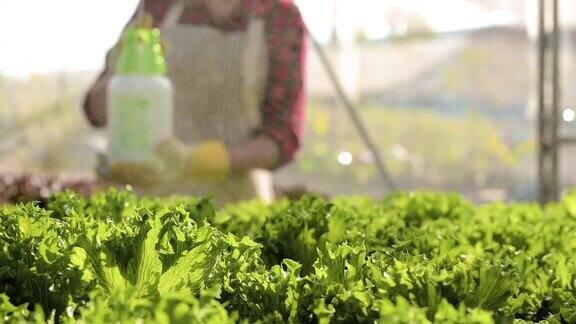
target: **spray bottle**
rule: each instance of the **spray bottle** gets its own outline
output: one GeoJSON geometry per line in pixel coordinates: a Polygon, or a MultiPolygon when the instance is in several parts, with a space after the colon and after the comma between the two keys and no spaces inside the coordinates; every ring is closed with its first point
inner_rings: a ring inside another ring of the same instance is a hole
{"type": "Polygon", "coordinates": [[[158,29],[142,28],[129,28],[123,33],[121,53],[116,68],[116,74],[108,85],[108,100],[107,104],[109,120],[108,137],[108,162],[112,164],[119,161],[140,162],[145,162],[153,159],[155,147],[164,140],[172,136],[173,130],[173,88],[171,82],[166,76],[166,66],[160,41],[160,33],[158,29]]]}

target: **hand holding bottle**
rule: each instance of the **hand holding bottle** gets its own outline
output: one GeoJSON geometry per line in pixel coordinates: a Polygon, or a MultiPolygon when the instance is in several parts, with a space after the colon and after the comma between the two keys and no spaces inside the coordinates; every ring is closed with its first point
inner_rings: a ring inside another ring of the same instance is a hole
{"type": "Polygon", "coordinates": [[[159,145],[156,152],[158,157],[162,162],[166,170],[169,181],[178,182],[187,182],[205,185],[213,185],[221,183],[227,180],[231,171],[231,166],[230,155],[225,145],[220,141],[208,141],[189,147],[182,143],[176,139],[172,138],[159,145]]]}

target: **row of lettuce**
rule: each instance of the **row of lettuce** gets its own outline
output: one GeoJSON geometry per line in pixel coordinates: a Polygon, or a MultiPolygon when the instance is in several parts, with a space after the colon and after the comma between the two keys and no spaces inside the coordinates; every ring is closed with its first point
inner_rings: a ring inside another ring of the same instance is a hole
{"type": "Polygon", "coordinates": [[[358,197],[337,198],[331,201],[318,198],[305,198],[297,202],[281,201],[271,205],[247,202],[217,210],[208,199],[179,198],[167,199],[137,198],[129,192],[111,191],[86,199],[68,191],[53,197],[45,209],[32,204],[0,208],[0,322],[121,323],[147,322],[162,323],[224,323],[228,322],[303,323],[486,323],[527,322],[576,323],[576,195],[568,195],[560,202],[543,207],[526,204],[474,206],[457,195],[423,192],[397,194],[381,200],[358,197]]]}

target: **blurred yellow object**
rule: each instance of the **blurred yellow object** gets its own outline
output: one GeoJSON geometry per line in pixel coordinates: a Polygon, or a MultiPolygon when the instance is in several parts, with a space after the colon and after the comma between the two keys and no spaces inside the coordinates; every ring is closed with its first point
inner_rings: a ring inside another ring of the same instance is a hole
{"type": "Polygon", "coordinates": [[[222,141],[208,141],[190,148],[175,139],[170,139],[159,146],[157,153],[160,159],[164,160],[164,165],[169,178],[175,182],[189,182],[198,184],[211,185],[218,184],[226,181],[230,175],[231,169],[230,154],[222,141]]]}
{"type": "Polygon", "coordinates": [[[145,188],[149,188],[156,187],[164,183],[165,179],[164,173],[161,165],[157,163],[147,162],[136,162],[120,161],[111,165],[109,169],[106,172],[99,174],[104,180],[117,183],[128,184],[145,188]]]}
{"type": "Polygon", "coordinates": [[[314,129],[316,134],[321,135],[325,135],[327,134],[329,129],[330,119],[329,115],[326,113],[319,113],[313,121],[313,123],[314,129]]]}

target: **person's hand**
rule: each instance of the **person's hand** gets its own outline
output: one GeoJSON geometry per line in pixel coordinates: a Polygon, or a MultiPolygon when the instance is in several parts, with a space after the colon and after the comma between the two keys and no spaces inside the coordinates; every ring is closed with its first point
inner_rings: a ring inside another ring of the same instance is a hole
{"type": "Polygon", "coordinates": [[[155,23],[154,16],[147,12],[145,12],[142,14],[137,16],[136,19],[135,23],[135,27],[140,28],[153,28],[155,23]]]}
{"type": "Polygon", "coordinates": [[[183,182],[190,182],[207,185],[211,185],[221,183],[227,180],[231,171],[231,165],[229,153],[223,142],[217,141],[209,141],[190,147],[187,146],[175,139],[169,139],[158,146],[157,153],[158,157],[162,160],[166,171],[172,181],[183,182]]]}
{"type": "Polygon", "coordinates": [[[109,182],[127,184],[147,188],[158,186],[164,183],[166,177],[163,171],[162,165],[157,162],[142,162],[120,161],[114,163],[110,165],[103,154],[98,154],[98,158],[97,173],[102,180],[109,182]]]}

